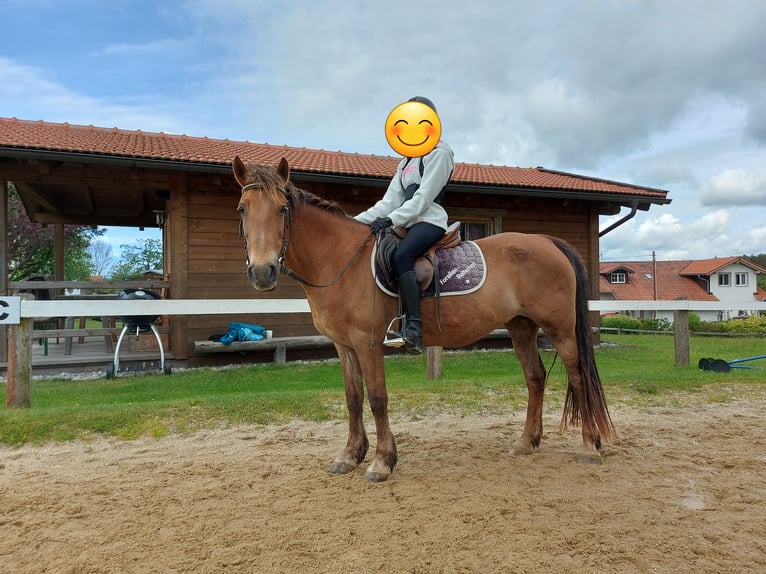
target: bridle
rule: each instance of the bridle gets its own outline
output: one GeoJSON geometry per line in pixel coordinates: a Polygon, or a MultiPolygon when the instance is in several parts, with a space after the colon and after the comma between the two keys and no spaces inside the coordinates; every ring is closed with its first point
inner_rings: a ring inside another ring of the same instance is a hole
{"type": "MultiPolygon", "coordinates": [[[[285,265],[286,254],[289,244],[289,234],[291,218],[291,214],[289,202],[285,202],[283,212],[283,241],[282,246],[278,260],[280,272],[305,285],[316,288],[321,288],[328,287],[338,282],[350,268],[366,245],[370,237],[374,235],[371,230],[357,247],[350,259],[337,275],[330,282],[323,284],[316,284],[302,277],[285,265]]],[[[247,265],[250,266],[250,262],[247,243],[247,239],[244,233],[244,227],[242,215],[240,213],[239,234],[243,239],[247,265]]],[[[241,193],[253,189],[265,189],[260,183],[251,183],[242,187],[241,193]]],[[[283,186],[279,190],[287,201],[287,193],[283,186]]]]}

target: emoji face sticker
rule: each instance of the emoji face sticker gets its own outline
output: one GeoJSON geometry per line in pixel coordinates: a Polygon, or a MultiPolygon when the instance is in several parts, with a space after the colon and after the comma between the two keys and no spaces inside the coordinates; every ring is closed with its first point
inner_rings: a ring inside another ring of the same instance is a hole
{"type": "Polygon", "coordinates": [[[441,137],[441,123],[436,111],[426,104],[415,101],[408,101],[397,106],[389,113],[385,125],[386,139],[390,146],[400,155],[408,157],[419,157],[427,154],[435,147],[441,137]]]}

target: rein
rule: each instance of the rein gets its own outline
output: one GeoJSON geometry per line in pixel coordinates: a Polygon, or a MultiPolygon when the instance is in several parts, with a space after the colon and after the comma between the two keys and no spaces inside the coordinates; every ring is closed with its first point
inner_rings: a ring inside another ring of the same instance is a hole
{"type": "MultiPolygon", "coordinates": [[[[349,260],[333,280],[327,283],[319,284],[310,281],[304,278],[285,265],[286,254],[289,244],[289,233],[291,217],[289,205],[285,203],[285,210],[283,216],[284,227],[282,248],[278,259],[280,272],[297,281],[302,284],[316,288],[323,288],[331,286],[338,282],[349,269],[356,260],[374,233],[371,230],[359,244],[349,260]]],[[[244,228],[242,219],[240,219],[239,233],[244,239],[247,265],[251,264],[250,263],[247,247],[247,239],[244,235],[244,228]]],[[[263,189],[263,186],[257,183],[251,183],[242,187],[241,193],[251,189],[263,189]]],[[[281,189],[280,191],[286,196],[285,190],[281,189]]]]}

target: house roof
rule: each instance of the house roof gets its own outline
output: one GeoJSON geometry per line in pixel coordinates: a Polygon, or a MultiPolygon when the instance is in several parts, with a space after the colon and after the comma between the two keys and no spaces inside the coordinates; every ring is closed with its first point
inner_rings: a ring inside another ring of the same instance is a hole
{"type": "Polygon", "coordinates": [[[670,300],[685,299],[699,301],[717,301],[718,299],[690,277],[683,276],[679,273],[689,265],[691,261],[661,261],[653,262],[634,261],[630,262],[600,264],[599,270],[600,276],[600,293],[610,293],[617,300],[670,300]],[[608,275],[618,269],[624,269],[632,272],[627,282],[623,284],[609,283],[608,275]],[[655,284],[657,292],[655,297],[655,284]]]}
{"type": "MultiPolygon", "coordinates": [[[[732,257],[693,261],[689,260],[673,261],[641,261],[600,263],[599,270],[600,293],[609,294],[618,300],[673,300],[684,299],[698,301],[719,301],[716,296],[708,292],[704,285],[696,281],[693,277],[709,275],[732,263],[743,263],[760,273],[766,270],[743,257],[732,257]],[[631,274],[627,282],[623,284],[609,283],[609,275],[616,271],[624,271],[631,274]],[[688,269],[711,269],[711,271],[689,273],[688,269]],[[726,261],[723,265],[717,264],[726,261]]],[[[766,293],[757,286],[754,298],[761,301],[766,297],[766,293]]]]}
{"type": "MultiPolygon", "coordinates": [[[[214,166],[228,166],[237,154],[244,160],[265,164],[276,164],[282,156],[287,157],[293,170],[297,172],[366,178],[380,178],[386,180],[394,173],[400,158],[321,150],[201,137],[68,124],[21,120],[14,118],[0,118],[0,156],[31,157],[48,154],[85,154],[92,158],[139,158],[144,160],[214,166]]],[[[590,199],[605,199],[625,204],[636,203],[640,209],[648,209],[651,204],[666,204],[668,191],[547,169],[541,167],[529,168],[457,163],[451,181],[452,185],[558,192],[565,195],[575,193],[590,199]]]]}
{"type": "Polygon", "coordinates": [[[717,258],[693,261],[685,268],[681,272],[682,275],[692,276],[703,275],[709,275],[729,265],[737,263],[752,269],[757,273],[766,274],[766,269],[744,257],[738,256],[733,257],[717,258]]]}

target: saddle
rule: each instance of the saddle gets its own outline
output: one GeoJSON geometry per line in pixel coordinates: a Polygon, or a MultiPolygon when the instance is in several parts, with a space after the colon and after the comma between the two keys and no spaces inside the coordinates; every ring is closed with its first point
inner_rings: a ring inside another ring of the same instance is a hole
{"type": "MultiPolygon", "coordinates": [[[[425,292],[433,284],[435,276],[438,282],[438,260],[436,256],[436,251],[456,247],[461,244],[460,222],[456,222],[449,226],[441,238],[421,256],[414,261],[414,269],[421,292],[425,292]]],[[[383,276],[383,278],[388,285],[394,285],[392,274],[392,257],[398,245],[408,232],[405,228],[397,227],[389,230],[379,239],[376,254],[376,266],[383,276]]]]}

